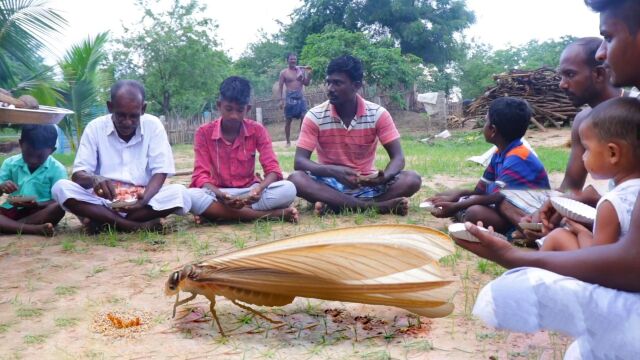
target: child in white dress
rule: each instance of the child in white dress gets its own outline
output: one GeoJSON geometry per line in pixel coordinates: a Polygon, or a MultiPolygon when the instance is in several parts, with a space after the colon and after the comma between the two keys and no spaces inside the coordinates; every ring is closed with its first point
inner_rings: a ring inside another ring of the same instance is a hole
{"type": "Polygon", "coordinates": [[[546,238],[541,250],[573,250],[598,245],[614,243],[628,232],[632,211],[640,189],[640,132],[640,109],[637,98],[614,98],[603,103],[595,108],[579,128],[580,139],[585,149],[583,160],[586,168],[594,179],[611,179],[615,187],[598,201],[596,218],[592,232],[581,224],[565,218],[566,227],[553,230],[546,238]]]}

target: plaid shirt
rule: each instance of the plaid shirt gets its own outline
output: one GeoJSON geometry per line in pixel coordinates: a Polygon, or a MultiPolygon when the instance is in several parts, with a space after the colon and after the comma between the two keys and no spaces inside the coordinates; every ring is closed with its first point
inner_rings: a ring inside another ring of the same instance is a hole
{"type": "Polygon", "coordinates": [[[196,132],[194,138],[195,165],[190,187],[201,188],[204,184],[209,183],[219,188],[246,188],[260,181],[255,174],[255,167],[256,151],[260,153],[259,160],[265,175],[275,172],[278,181],[283,179],[282,172],[272,147],[271,139],[267,131],[261,124],[249,119],[244,119],[241,131],[233,143],[229,143],[223,139],[221,129],[221,117],[209,123],[201,126],[196,132]]]}

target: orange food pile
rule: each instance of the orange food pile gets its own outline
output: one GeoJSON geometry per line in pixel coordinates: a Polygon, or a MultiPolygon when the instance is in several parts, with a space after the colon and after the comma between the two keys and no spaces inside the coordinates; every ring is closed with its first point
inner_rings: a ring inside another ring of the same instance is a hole
{"type": "Polygon", "coordinates": [[[144,187],[134,186],[129,187],[116,187],[116,200],[121,201],[134,201],[138,199],[138,194],[142,194],[144,191],[144,187]]]}
{"type": "Polygon", "coordinates": [[[116,328],[120,329],[138,326],[142,325],[142,323],[139,317],[135,317],[134,319],[127,321],[122,320],[120,317],[116,316],[109,312],[106,316],[116,328]]]}

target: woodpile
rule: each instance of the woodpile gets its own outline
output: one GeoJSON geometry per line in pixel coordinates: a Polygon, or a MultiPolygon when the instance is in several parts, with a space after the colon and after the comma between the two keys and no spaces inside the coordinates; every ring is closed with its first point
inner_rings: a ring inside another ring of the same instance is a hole
{"type": "Polygon", "coordinates": [[[512,70],[508,73],[493,76],[497,85],[490,88],[480,97],[471,103],[465,114],[469,118],[484,118],[490,102],[496,98],[506,96],[520,98],[528,101],[533,111],[532,123],[543,131],[545,125],[552,125],[559,128],[564,124],[568,124],[580,110],[572,105],[565,93],[559,88],[560,77],[553,69],[541,68],[533,71],[521,70],[512,70]]]}

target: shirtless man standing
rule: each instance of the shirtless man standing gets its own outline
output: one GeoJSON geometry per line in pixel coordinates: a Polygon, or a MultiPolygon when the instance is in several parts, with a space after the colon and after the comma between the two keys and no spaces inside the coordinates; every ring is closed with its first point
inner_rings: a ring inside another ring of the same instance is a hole
{"type": "Polygon", "coordinates": [[[311,79],[310,74],[311,68],[305,68],[297,66],[297,55],[294,53],[287,53],[287,59],[288,67],[280,72],[279,79],[279,85],[280,107],[284,109],[286,123],[285,126],[286,146],[290,147],[290,138],[291,124],[293,119],[302,119],[306,112],[306,104],[303,91],[304,86],[309,86],[311,79]],[[286,86],[286,96],[283,92],[283,86],[286,86]]]}

